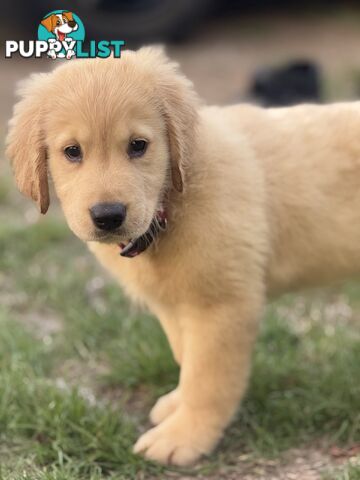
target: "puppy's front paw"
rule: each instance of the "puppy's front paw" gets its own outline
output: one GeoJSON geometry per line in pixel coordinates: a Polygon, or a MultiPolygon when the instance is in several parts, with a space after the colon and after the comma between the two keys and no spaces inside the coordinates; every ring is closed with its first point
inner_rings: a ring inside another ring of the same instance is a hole
{"type": "Polygon", "coordinates": [[[174,390],[163,396],[159,398],[154,406],[151,411],[149,416],[151,421],[153,425],[157,425],[167,418],[170,414],[174,413],[178,406],[180,402],[179,395],[179,389],[174,389],[174,390]]]}
{"type": "Polygon", "coordinates": [[[201,456],[210,452],[220,438],[222,432],[206,422],[206,416],[202,416],[198,418],[184,408],[180,407],[159,425],[151,429],[141,436],[134,447],[134,453],[141,454],[150,460],[156,461],[163,464],[168,464],[182,466],[190,465],[200,458],[201,456]]]}

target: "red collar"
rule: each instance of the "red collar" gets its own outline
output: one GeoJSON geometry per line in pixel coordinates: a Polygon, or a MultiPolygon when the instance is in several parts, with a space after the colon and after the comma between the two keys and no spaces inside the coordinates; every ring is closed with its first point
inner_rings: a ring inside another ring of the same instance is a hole
{"type": "Polygon", "coordinates": [[[138,255],[147,249],[153,242],[160,232],[166,230],[167,226],[167,216],[165,210],[161,208],[156,213],[152,221],[148,230],[141,236],[137,238],[130,240],[128,244],[120,243],[119,245],[121,249],[120,256],[132,258],[138,255]]]}

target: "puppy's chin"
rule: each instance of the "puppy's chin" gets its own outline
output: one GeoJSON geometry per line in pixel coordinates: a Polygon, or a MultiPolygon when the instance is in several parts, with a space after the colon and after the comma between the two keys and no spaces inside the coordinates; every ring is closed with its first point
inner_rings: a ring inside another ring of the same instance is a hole
{"type": "Polygon", "coordinates": [[[78,235],[80,239],[86,242],[90,241],[108,244],[116,244],[127,243],[131,240],[133,240],[145,234],[150,226],[150,221],[149,225],[145,225],[141,228],[131,229],[121,228],[117,231],[113,232],[109,232],[98,230],[94,230],[85,238],[78,235]]]}
{"type": "Polygon", "coordinates": [[[123,241],[125,241],[125,237],[123,235],[119,235],[111,233],[106,234],[102,234],[95,232],[94,233],[87,241],[91,241],[100,243],[109,244],[118,244],[123,241]]]}

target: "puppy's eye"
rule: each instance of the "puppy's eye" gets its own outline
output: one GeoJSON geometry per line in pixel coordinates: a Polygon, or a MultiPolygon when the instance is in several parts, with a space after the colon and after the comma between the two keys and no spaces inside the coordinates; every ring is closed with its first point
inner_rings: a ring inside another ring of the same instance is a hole
{"type": "Polygon", "coordinates": [[[76,163],[81,161],[82,159],[82,153],[81,149],[79,145],[71,145],[67,147],[64,150],[65,155],[70,162],[72,162],[76,163]]]}
{"type": "Polygon", "coordinates": [[[60,24],[60,20],[57,20],[56,25],[59,26],[60,24]]]}
{"type": "Polygon", "coordinates": [[[130,142],[128,148],[128,154],[130,158],[142,156],[145,152],[147,148],[148,143],[146,140],[142,139],[135,139],[131,141],[130,142]]]}

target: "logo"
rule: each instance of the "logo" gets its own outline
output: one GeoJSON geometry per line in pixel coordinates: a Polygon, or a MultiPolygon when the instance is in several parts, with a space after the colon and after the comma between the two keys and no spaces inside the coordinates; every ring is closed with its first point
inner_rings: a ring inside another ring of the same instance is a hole
{"type": "Polygon", "coordinates": [[[48,56],[53,59],[58,58],[65,58],[70,59],[74,56],[77,48],[76,43],[78,41],[83,42],[85,38],[85,31],[83,23],[77,15],[69,11],[58,10],[52,12],[43,18],[38,27],[38,40],[45,41],[49,44],[48,56]]]}
{"type": "Polygon", "coordinates": [[[87,43],[85,41],[85,29],[83,23],[76,13],[66,10],[54,10],[43,17],[38,27],[38,40],[24,41],[6,40],[5,58],[11,58],[16,53],[25,58],[38,58],[46,54],[50,58],[54,60],[60,58],[69,60],[72,58],[96,58],[94,57],[107,58],[112,54],[116,58],[121,58],[121,49],[125,45],[125,41],[121,40],[104,40],[98,41],[92,40],[87,43]]]}

